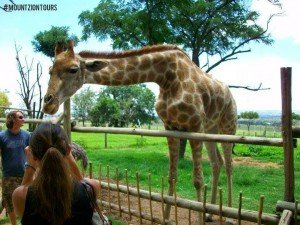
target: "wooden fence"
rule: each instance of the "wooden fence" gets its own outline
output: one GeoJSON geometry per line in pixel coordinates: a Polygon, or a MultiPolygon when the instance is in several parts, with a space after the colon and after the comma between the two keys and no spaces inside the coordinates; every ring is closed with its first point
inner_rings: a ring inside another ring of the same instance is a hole
{"type": "MultiPolygon", "coordinates": [[[[106,209],[111,214],[113,210],[120,218],[123,214],[127,214],[131,220],[133,216],[138,218],[139,224],[143,224],[143,220],[148,221],[152,224],[195,224],[192,219],[192,215],[196,216],[198,212],[202,213],[204,219],[207,214],[216,215],[220,225],[223,224],[225,217],[235,219],[239,225],[244,221],[260,224],[268,224],[272,225],[281,224],[288,224],[292,220],[296,225],[298,221],[297,214],[300,214],[300,208],[298,208],[298,202],[290,203],[279,201],[277,205],[277,214],[273,214],[263,213],[264,196],[260,196],[258,200],[259,209],[256,211],[242,210],[243,197],[242,193],[239,194],[238,208],[234,208],[223,206],[223,191],[219,188],[219,205],[206,203],[207,195],[207,185],[204,186],[204,191],[203,202],[198,202],[177,197],[176,188],[173,196],[164,195],[164,178],[162,178],[161,193],[152,192],[151,181],[151,174],[148,174],[148,191],[140,189],[140,185],[139,180],[140,174],[136,172],[136,188],[130,187],[128,181],[127,170],[125,170],[125,184],[120,184],[118,167],[116,170],[113,182],[110,177],[110,169],[107,165],[106,177],[102,177],[102,169],[100,164],[99,175],[99,180],[101,185],[100,196],[98,202],[102,208],[106,209]],[[166,220],[163,213],[165,204],[172,205],[174,213],[170,220],[166,220]],[[179,212],[184,210],[188,216],[184,219],[179,217],[179,212]],[[153,209],[154,202],[157,202],[156,210],[153,209]]],[[[89,169],[90,178],[92,178],[93,170],[92,164],[90,163],[89,169]]],[[[205,219],[202,223],[205,224],[205,219]]]]}

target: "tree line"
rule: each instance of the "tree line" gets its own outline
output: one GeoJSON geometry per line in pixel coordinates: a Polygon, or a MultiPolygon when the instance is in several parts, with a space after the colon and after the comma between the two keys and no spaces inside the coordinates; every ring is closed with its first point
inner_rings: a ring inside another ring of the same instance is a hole
{"type": "Polygon", "coordinates": [[[157,122],[157,117],[154,110],[155,96],[153,92],[143,84],[135,85],[116,87],[109,86],[102,89],[97,93],[89,87],[81,91],[73,97],[72,115],[76,120],[81,121],[84,127],[86,121],[90,121],[92,126],[100,126],[123,127],[149,125],[153,122],[157,122]]]}

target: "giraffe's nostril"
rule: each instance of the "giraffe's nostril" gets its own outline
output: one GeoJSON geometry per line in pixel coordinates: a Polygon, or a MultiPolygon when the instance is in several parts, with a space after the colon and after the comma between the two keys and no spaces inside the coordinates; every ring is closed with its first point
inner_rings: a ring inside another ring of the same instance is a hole
{"type": "Polygon", "coordinates": [[[53,94],[52,96],[51,94],[44,97],[44,103],[49,104],[54,100],[53,94]]]}

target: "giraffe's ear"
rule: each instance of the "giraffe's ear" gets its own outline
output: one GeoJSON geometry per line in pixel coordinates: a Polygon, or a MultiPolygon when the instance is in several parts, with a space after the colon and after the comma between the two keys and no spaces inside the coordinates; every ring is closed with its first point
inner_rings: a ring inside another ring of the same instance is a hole
{"type": "Polygon", "coordinates": [[[74,42],[72,40],[68,40],[67,43],[67,48],[68,46],[67,52],[70,57],[74,58],[75,57],[74,48],[74,42]]]}
{"type": "Polygon", "coordinates": [[[58,42],[55,47],[55,57],[61,53],[62,51],[63,53],[64,46],[62,42],[58,42]]]}
{"type": "Polygon", "coordinates": [[[99,60],[90,60],[85,62],[86,68],[88,70],[92,72],[95,72],[100,70],[107,66],[108,64],[107,62],[99,60]]]}

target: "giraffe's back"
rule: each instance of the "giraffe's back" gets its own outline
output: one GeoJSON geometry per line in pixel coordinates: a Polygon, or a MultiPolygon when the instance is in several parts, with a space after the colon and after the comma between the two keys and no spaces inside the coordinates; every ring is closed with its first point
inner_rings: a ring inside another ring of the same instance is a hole
{"type": "Polygon", "coordinates": [[[180,69],[181,65],[185,68],[187,67],[184,62],[178,64],[179,69],[177,72],[175,81],[173,80],[169,88],[165,89],[161,88],[156,107],[157,113],[163,121],[167,129],[197,132],[210,132],[213,128],[217,127],[219,133],[230,134],[234,134],[236,129],[236,105],[228,86],[221,82],[202,72],[196,65],[192,64],[189,69],[190,73],[185,72],[180,69]]]}

